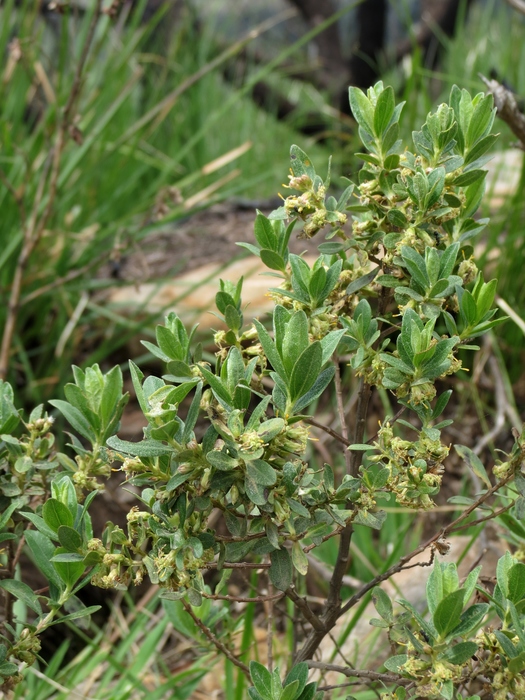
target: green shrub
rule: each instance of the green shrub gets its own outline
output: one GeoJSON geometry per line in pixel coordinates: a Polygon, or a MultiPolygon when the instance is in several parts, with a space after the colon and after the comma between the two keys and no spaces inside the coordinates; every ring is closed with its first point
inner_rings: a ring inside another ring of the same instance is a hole
{"type": "Polygon", "coordinates": [[[475,498],[463,500],[464,510],[425,542],[347,596],[342,590],[353,535],[361,527],[380,530],[387,514],[380,507],[388,500],[415,511],[431,509],[442,484],[449,449],[440,433],[451,421],[441,419],[453,390],[440,393],[441,380],[460,371],[462,353],[477,350],[472,341],[500,323],[492,307],[496,281],[484,282],[472,257],[472,239],[487,223],[473,218],[483,195],[484,165],[492,141],[493,99],[453,87],[449,105],[442,104],[413,135],[412,151],[398,139],[401,105],[395,105],[393,90],[379,83],[366,94],[351,87],[350,102],[366,152],[357,183],[350,183],[338,199],[328,195],[329,177],[322,181],[305,152],[293,145],[289,188],[299,191],[268,217],[256,215],[254,246],[247,246],[282,282],[270,291],[275,302],[270,331],[258,320],[244,325],[241,284],[221,283],[215,302],[226,329],[215,333],[216,363],[212,367],[174,312],[156,329],[156,343],[143,343],[167,368],[163,377],[147,376],[131,361],[130,370],[136,395],[147,422],[142,442],[126,442],[115,435],[126,400],[119,368],[103,374],[97,366],[74,372],[74,383],[65,386],[65,399],[52,402],[79,436],[71,444],[75,459],[53,451],[52,420],[40,406],[24,424],[14,406],[10,386],[2,384],[2,539],[8,543],[7,575],[1,583],[8,599],[20,598],[34,614],[15,627],[11,614],[4,624],[4,663],[0,668],[8,687],[21,680],[16,662],[32,663],[39,649],[38,634],[50,624],[91,614],[75,596],[88,581],[101,587],[123,589],[146,578],[161,587],[166,609],[193,622],[239,672],[252,678],[251,699],[311,699],[318,690],[307,682],[306,665],[335,669],[352,678],[387,686],[387,697],[465,697],[480,676],[492,684],[495,698],[523,697],[525,658],[525,576],[523,527],[525,483],[522,473],[525,434],[517,434],[514,448],[492,467],[492,475],[470,448],[457,444],[456,451],[483,484],[475,498]],[[303,616],[304,628],[291,672],[283,686],[278,673],[249,660],[250,629],[240,658],[234,650],[235,620],[210,608],[236,602],[273,604],[286,598],[293,604],[294,615],[303,616]],[[371,590],[379,617],[369,622],[386,631],[393,650],[384,671],[328,666],[311,658],[342,615],[362,602],[371,590]],[[493,593],[478,582],[479,566],[460,582],[456,565],[437,561],[447,535],[470,523],[480,524],[503,514],[517,551],[500,559],[493,593]],[[139,505],[129,511],[126,531],[110,523],[99,540],[92,531],[88,508],[113,460],[120,461],[128,483],[140,489],[139,505]],[[378,584],[411,565],[412,558],[427,549],[434,564],[427,586],[428,617],[403,599],[401,615],[378,584]],[[336,536],[339,543],[325,602],[316,613],[302,594],[310,552],[336,536]],[[313,468],[307,446],[313,424],[329,432],[339,443],[346,469],[313,468]],[[49,595],[37,595],[14,575],[22,537],[49,584],[49,595]],[[288,240],[298,221],[304,238],[328,230],[314,266],[288,251],[288,240]],[[383,417],[377,436],[365,435],[373,389],[395,395],[401,410],[383,417]],[[349,430],[344,410],[340,363],[345,361],[359,381],[355,416],[349,430]],[[339,411],[340,432],[315,420],[317,402],[333,382],[339,411]],[[253,579],[254,593],[243,597],[227,591],[231,572],[255,568],[268,573],[253,579]],[[225,529],[221,531],[208,520],[219,510],[225,529]],[[470,601],[476,589],[484,595],[484,603],[470,601]],[[398,432],[399,424],[410,430],[410,440],[398,432]],[[262,593],[259,578],[269,585],[262,593]]]}

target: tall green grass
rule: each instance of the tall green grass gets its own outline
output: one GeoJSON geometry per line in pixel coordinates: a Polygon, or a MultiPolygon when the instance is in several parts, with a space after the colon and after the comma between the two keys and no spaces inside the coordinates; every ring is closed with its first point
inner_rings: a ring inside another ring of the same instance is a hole
{"type": "MultiPolygon", "coordinates": [[[[221,71],[253,39],[251,35],[221,52],[217,49],[206,24],[196,27],[190,14],[184,15],[163,47],[155,39],[165,9],[145,24],[140,23],[143,1],[125,21],[100,18],[84,73],[73,134],[63,153],[56,196],[44,232],[25,269],[8,376],[24,402],[31,405],[57,394],[70,375],[70,363],[102,361],[137,330],[137,322],[118,315],[109,328],[97,302],[99,290],[119,282],[96,276],[101,264],[118,258],[146,233],[175,225],[177,220],[218,199],[235,195],[261,198],[274,193],[287,157],[288,144],[297,139],[289,128],[253,105],[248,84],[242,91],[228,84],[221,71]],[[160,214],[159,200],[166,205],[160,214]]],[[[90,23],[92,9],[81,15],[56,15],[47,23],[31,1],[17,8],[13,0],[8,0],[0,9],[0,55],[4,57],[3,78],[0,82],[0,205],[3,219],[0,228],[0,329],[5,325],[10,289],[22,245],[25,216],[29,217],[43,184],[43,197],[36,213],[40,216],[47,205],[50,156],[62,109],[67,102],[90,23]]],[[[259,35],[283,18],[276,17],[257,28],[259,35]]]]}

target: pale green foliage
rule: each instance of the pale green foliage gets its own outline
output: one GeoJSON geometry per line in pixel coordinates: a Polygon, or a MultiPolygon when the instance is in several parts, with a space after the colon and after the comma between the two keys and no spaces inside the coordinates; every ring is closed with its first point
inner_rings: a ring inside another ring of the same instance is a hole
{"type": "MultiPolygon", "coordinates": [[[[357,183],[350,183],[338,200],[328,195],[329,177],[322,181],[305,152],[292,146],[290,187],[299,191],[268,217],[256,215],[255,245],[244,244],[281,278],[280,286],[270,290],[275,302],[269,330],[261,320],[244,325],[241,278],[237,284],[221,282],[215,305],[227,329],[215,333],[216,363],[203,360],[202,350],[174,312],[156,330],[156,342],[143,345],[167,366],[163,377],[147,376],[131,361],[130,370],[136,396],[147,423],[141,442],[126,442],[115,435],[126,400],[120,370],[77,369],[63,399],[51,402],[90,447],[73,438],[74,459],[53,452],[50,418],[39,407],[25,426],[28,436],[17,437],[19,418],[9,385],[1,385],[0,420],[4,432],[0,455],[3,461],[1,538],[18,542],[24,534],[35,561],[50,583],[50,597],[38,596],[11,577],[1,583],[6,592],[24,601],[38,619],[20,633],[9,627],[3,672],[10,684],[19,679],[11,659],[31,662],[38,648],[38,632],[51,623],[58,609],[75,601],[74,617],[90,614],[76,602],[75,592],[88,581],[103,587],[123,589],[146,578],[160,587],[178,621],[194,605],[225,649],[234,649],[234,626],[224,610],[214,613],[209,604],[227,585],[232,568],[264,560],[272,586],[296,602],[295,585],[308,571],[308,552],[341,533],[351,535],[354,525],[380,530],[387,514],[377,504],[389,498],[413,509],[433,508],[432,496],[439,492],[449,448],[440,436],[449,421],[441,419],[452,391],[437,396],[437,382],[461,369],[458,352],[477,348],[466,343],[495,326],[495,280],[485,284],[472,259],[471,239],[486,223],[473,218],[482,196],[486,153],[495,138],[490,133],[494,117],[491,98],[452,89],[449,105],[441,105],[413,136],[413,151],[398,140],[402,105],[396,106],[392,89],[379,83],[366,94],[352,87],[349,97],[366,151],[357,183]],[[377,435],[365,443],[366,400],[359,401],[354,444],[338,436],[352,455],[344,475],[331,465],[315,470],[308,459],[309,418],[305,413],[330,386],[342,357],[360,381],[360,398],[375,387],[392,393],[416,422],[398,421],[416,433],[410,440],[403,439],[387,414],[377,435]],[[138,506],[129,511],[126,530],[109,523],[100,539],[93,537],[87,508],[112,460],[120,461],[128,483],[139,489],[138,506]],[[289,252],[288,241],[298,219],[304,224],[302,235],[310,237],[326,227],[328,235],[313,266],[289,252]],[[213,591],[203,576],[211,569],[223,570],[213,591]],[[225,528],[221,531],[208,520],[213,510],[220,512],[225,528]],[[26,518],[36,529],[24,529],[26,518]]],[[[400,648],[384,665],[399,679],[413,680],[410,697],[460,697],[477,673],[492,679],[500,697],[523,697],[525,566],[509,554],[499,563],[497,588],[487,602],[470,604],[480,570],[475,570],[460,584],[455,566],[436,562],[427,589],[429,619],[404,600],[401,616],[381,588],[374,595],[380,617],[371,623],[387,630],[392,645],[400,648]],[[502,619],[500,631],[482,628],[494,613],[502,619]]],[[[455,450],[487,487],[482,502],[516,475],[512,509],[506,515],[510,533],[522,550],[525,533],[520,530],[525,480],[520,476],[525,439],[521,434],[508,458],[494,467],[495,484],[478,457],[463,445],[455,450]]],[[[295,665],[283,685],[279,673],[251,663],[252,700],[309,700],[317,693],[304,664],[295,665]]],[[[316,646],[336,622],[342,583],[333,578],[335,593],[320,619],[307,613],[316,646]]],[[[405,690],[399,686],[394,697],[404,698],[405,690]]]]}

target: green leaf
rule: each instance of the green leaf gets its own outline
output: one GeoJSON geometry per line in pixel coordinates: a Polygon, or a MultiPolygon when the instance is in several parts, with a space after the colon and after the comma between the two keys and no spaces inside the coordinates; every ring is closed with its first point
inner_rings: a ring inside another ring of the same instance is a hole
{"type": "Polygon", "coordinates": [[[376,136],[380,137],[385,133],[394,114],[395,104],[394,92],[393,88],[389,86],[383,90],[383,92],[378,97],[374,113],[374,131],[376,136]]]}
{"type": "Polygon", "coordinates": [[[301,662],[292,667],[292,668],[286,677],[284,684],[285,689],[290,683],[298,682],[298,687],[296,693],[298,699],[306,686],[308,678],[308,666],[306,662],[301,662]]]}
{"type": "Polygon", "coordinates": [[[330,383],[335,373],[335,368],[332,364],[320,373],[310,390],[296,401],[293,407],[294,413],[299,413],[319,397],[330,383]]]}
{"type": "Polygon", "coordinates": [[[68,588],[71,589],[84,572],[86,567],[82,561],[82,555],[66,552],[61,546],[55,550],[55,553],[52,559],[55,569],[68,588]],[[56,557],[60,555],[65,555],[69,558],[65,561],[57,561],[56,557]],[[75,559],[80,556],[79,560],[75,559]]]}
{"type": "Polygon", "coordinates": [[[308,328],[308,321],[304,311],[299,311],[294,313],[287,325],[282,346],[281,354],[284,366],[288,377],[291,376],[294,366],[301,355],[309,345],[308,328]]]}
{"type": "Polygon", "coordinates": [[[315,170],[307,154],[296,145],[292,145],[290,149],[290,158],[292,171],[295,177],[299,177],[304,174],[308,175],[313,181],[316,176],[315,170]]]}
{"type": "Polygon", "coordinates": [[[197,422],[200,409],[200,405],[202,393],[202,383],[200,382],[197,386],[196,390],[187,414],[181,439],[182,443],[185,445],[189,442],[193,434],[194,429],[197,422]]]}
{"type": "Polygon", "coordinates": [[[278,240],[271,223],[264,214],[258,213],[255,220],[254,229],[255,238],[261,249],[265,249],[276,252],[278,249],[278,240]]]}
{"type": "Polygon", "coordinates": [[[349,100],[353,116],[357,122],[368,134],[373,135],[374,133],[374,109],[370,101],[361,89],[354,87],[349,87],[349,100]]]}
{"type": "Polygon", "coordinates": [[[4,511],[0,516],[0,530],[2,530],[7,524],[15,510],[17,510],[24,503],[23,499],[14,499],[10,504],[4,511]]]}
{"type": "Polygon", "coordinates": [[[33,559],[37,567],[47,579],[61,590],[63,589],[62,581],[50,560],[55,555],[55,547],[49,539],[39,531],[27,530],[25,534],[26,541],[32,554],[33,559]]]}
{"type": "Polygon", "coordinates": [[[457,453],[467,465],[482,481],[489,489],[492,485],[488,476],[485,468],[478,456],[469,448],[463,445],[453,445],[457,453]]]}
{"type": "Polygon", "coordinates": [[[439,603],[433,615],[433,620],[437,633],[443,638],[459,624],[464,602],[464,590],[458,589],[447,596],[439,603]]]}
{"type": "Polygon", "coordinates": [[[285,427],[285,421],[281,418],[272,418],[262,423],[257,429],[257,433],[262,440],[267,443],[274,439],[278,435],[282,432],[285,427]]]}
{"type": "Polygon", "coordinates": [[[256,319],[254,319],[254,324],[256,327],[259,339],[263,348],[265,354],[274,370],[280,375],[283,380],[286,380],[287,374],[280,356],[274,342],[262,324],[256,319]]]}
{"type": "Polygon", "coordinates": [[[112,449],[118,452],[139,457],[158,457],[166,455],[170,455],[174,452],[173,448],[163,444],[159,441],[150,439],[143,440],[139,442],[132,442],[122,440],[115,435],[108,439],[106,444],[112,449]]]}
{"type": "Polygon", "coordinates": [[[0,677],[6,677],[11,676],[19,672],[19,668],[16,664],[9,662],[5,662],[0,665],[0,677]]]}
{"type": "Polygon", "coordinates": [[[525,564],[518,562],[511,567],[508,571],[508,589],[507,598],[514,603],[518,603],[525,598],[525,564]]]}
{"type": "Polygon", "coordinates": [[[374,280],[378,273],[380,268],[378,267],[373,270],[365,275],[358,278],[349,284],[346,290],[346,294],[349,295],[354,294],[361,289],[370,284],[374,280]]]}
{"type": "Polygon", "coordinates": [[[319,375],[322,364],[322,348],[320,342],[316,341],[304,350],[295,363],[291,374],[289,387],[291,400],[295,401],[306,394],[313,386],[319,375]]]}
{"type": "Polygon", "coordinates": [[[263,248],[260,252],[260,257],[265,266],[271,269],[283,272],[286,270],[286,263],[282,256],[278,253],[274,251],[263,248]]]}
{"type": "Polygon", "coordinates": [[[268,463],[260,459],[256,459],[254,460],[250,460],[246,465],[246,470],[248,477],[261,486],[271,486],[275,484],[277,479],[277,473],[268,463]]]}
{"type": "Polygon", "coordinates": [[[69,621],[78,619],[89,616],[94,613],[101,609],[101,605],[92,605],[94,606],[89,606],[68,614],[61,617],[53,621],[49,626],[61,623],[69,620],[69,621]]]}
{"type": "Polygon", "coordinates": [[[78,553],[70,552],[61,552],[63,553],[56,554],[52,557],[51,561],[61,563],[69,563],[84,562],[85,558],[82,554],[78,553]]]}
{"type": "Polygon", "coordinates": [[[21,581],[10,579],[0,580],[0,587],[21,601],[40,616],[43,613],[38,598],[29,586],[21,581]]]}
{"type": "Polygon", "coordinates": [[[96,435],[88,420],[85,418],[79,410],[65,401],[61,400],[52,400],[48,402],[60,411],[73,428],[83,437],[93,444],[96,442],[96,435]]]}
{"type": "Polygon", "coordinates": [[[499,630],[494,630],[494,633],[503,651],[508,658],[512,659],[516,657],[518,653],[517,649],[506,634],[499,630]]]}
{"type": "Polygon", "coordinates": [[[375,587],[372,591],[372,601],[379,615],[389,624],[393,624],[394,620],[393,613],[393,606],[388,594],[379,587],[375,587]]]}
{"type": "Polygon", "coordinates": [[[438,660],[444,660],[455,665],[460,665],[464,663],[476,653],[478,649],[478,645],[473,642],[461,642],[451,647],[439,655],[438,660]]]}
{"type": "Polygon", "coordinates": [[[58,538],[61,546],[69,552],[77,552],[82,547],[83,541],[81,535],[76,530],[71,527],[61,525],[57,530],[58,538]]]}
{"type": "Polygon", "coordinates": [[[50,498],[45,503],[42,510],[43,519],[50,528],[56,532],[60,526],[65,526],[71,528],[73,524],[73,517],[69,509],[61,502],[54,498],[50,498]]]}
{"type": "Polygon", "coordinates": [[[292,551],[291,553],[293,566],[301,575],[306,576],[308,569],[308,560],[306,555],[300,543],[297,541],[292,544],[292,551]]]}
{"type": "Polygon", "coordinates": [[[57,539],[57,535],[56,531],[50,528],[41,517],[31,512],[21,511],[20,514],[34,524],[38,531],[47,537],[51,539],[57,539]]]}
{"type": "Polygon", "coordinates": [[[253,684],[264,700],[273,700],[272,692],[271,673],[263,665],[256,661],[251,661],[249,665],[250,673],[253,684]]]}
{"type": "Polygon", "coordinates": [[[284,548],[270,552],[271,565],[269,569],[269,576],[272,583],[278,590],[285,591],[289,588],[293,580],[293,567],[289,552],[284,548]]]}
{"type": "Polygon", "coordinates": [[[233,399],[228,390],[221,380],[207,368],[201,366],[200,370],[208,382],[217,399],[225,403],[226,405],[231,407],[233,404],[233,399]]]}
{"type": "Polygon", "coordinates": [[[401,667],[408,661],[408,657],[405,653],[400,655],[396,655],[391,657],[384,662],[384,665],[386,669],[396,673],[403,673],[403,669],[401,667]]]}
{"type": "Polygon", "coordinates": [[[300,683],[296,680],[291,683],[283,689],[279,696],[279,700],[294,700],[297,696],[297,691],[300,683]]]}
{"type": "Polygon", "coordinates": [[[207,453],[206,458],[209,463],[217,469],[221,471],[231,471],[238,466],[238,461],[228,455],[224,452],[218,450],[214,450],[207,453]]]}

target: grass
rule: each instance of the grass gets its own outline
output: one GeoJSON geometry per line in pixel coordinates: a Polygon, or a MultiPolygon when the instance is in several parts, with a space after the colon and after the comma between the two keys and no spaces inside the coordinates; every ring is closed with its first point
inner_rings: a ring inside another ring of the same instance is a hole
{"type": "MultiPolygon", "coordinates": [[[[98,291],[116,281],[98,278],[96,272],[103,263],[117,259],[137,240],[162,227],[173,226],[193,210],[234,194],[260,198],[274,193],[287,158],[288,144],[296,139],[291,129],[256,107],[250,98],[250,84],[239,90],[225,81],[222,71],[253,37],[245,38],[217,55],[208,27],[195,29],[189,15],[182,19],[164,53],[159,52],[154,40],[156,28],[163,21],[162,10],[146,25],[139,24],[142,2],[124,27],[104,16],[99,20],[82,79],[83,83],[73,128],[74,138],[64,148],[58,176],[56,198],[51,191],[49,154],[75,80],[75,72],[91,20],[90,11],[78,17],[58,16],[50,29],[29,2],[17,10],[11,0],[0,9],[0,53],[7,57],[0,89],[2,144],[0,152],[0,203],[3,221],[0,238],[1,327],[7,322],[7,301],[19,259],[24,232],[32,210],[37,218],[46,215],[47,202],[51,202],[45,225],[25,269],[7,375],[25,404],[35,404],[57,394],[70,375],[70,363],[102,361],[132,333],[136,333],[136,323],[122,315],[110,329],[96,302],[98,291]]],[[[256,29],[259,35],[281,19],[275,18],[256,29]]],[[[283,54],[290,55],[298,47],[288,47],[283,54]]],[[[258,76],[273,69],[265,66],[258,76]]]]}

